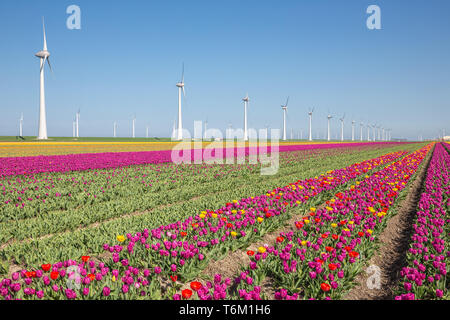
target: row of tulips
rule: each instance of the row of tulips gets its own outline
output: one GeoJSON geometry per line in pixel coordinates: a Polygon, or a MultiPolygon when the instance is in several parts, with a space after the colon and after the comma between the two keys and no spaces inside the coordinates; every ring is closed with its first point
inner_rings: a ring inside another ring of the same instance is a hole
{"type": "Polygon", "coordinates": [[[420,199],[414,225],[414,232],[411,238],[411,243],[407,255],[407,266],[401,270],[401,288],[396,299],[401,300],[428,299],[449,299],[449,280],[447,276],[450,267],[446,262],[450,257],[450,218],[449,214],[450,198],[450,155],[445,149],[443,144],[437,144],[428,168],[425,184],[425,189],[420,199]]]}
{"type": "MultiPolygon", "coordinates": [[[[115,168],[124,166],[172,162],[172,150],[158,150],[156,151],[128,152],[102,153],[78,154],[22,157],[5,157],[1,158],[0,167],[0,177],[9,176],[35,174],[45,172],[57,172],[80,171],[95,169],[115,168]]],[[[271,153],[272,147],[264,147],[244,147],[208,149],[203,149],[199,152],[194,149],[184,151],[188,155],[187,160],[194,161],[200,152],[202,160],[210,160],[221,159],[229,154],[234,157],[238,157],[258,154],[271,153]]],[[[351,146],[361,146],[377,144],[377,143],[326,143],[328,144],[292,145],[283,145],[273,148],[275,152],[287,152],[305,150],[337,148],[343,148],[351,146]]],[[[392,142],[378,143],[384,145],[398,143],[392,142]]],[[[183,151],[177,155],[183,157],[183,151]]]]}
{"type": "MultiPolygon", "coordinates": [[[[1,283],[1,295],[6,299],[23,298],[32,299],[65,297],[69,299],[125,298],[158,298],[163,297],[176,299],[180,297],[178,291],[181,283],[193,278],[201,271],[209,259],[223,255],[232,250],[246,245],[261,234],[279,227],[284,220],[275,218],[285,216],[286,209],[305,203],[311,198],[325,191],[330,191],[354,179],[403,156],[406,152],[395,152],[374,159],[355,164],[343,169],[329,171],[319,177],[298,181],[281,188],[277,188],[260,197],[251,197],[233,201],[218,210],[206,210],[193,217],[151,230],[146,229],[134,235],[118,236],[116,240],[119,244],[104,244],[104,250],[112,257],[105,262],[89,260],[89,257],[82,257],[82,262],[70,260],[49,265],[44,263],[39,270],[24,270],[13,274],[11,279],[4,279],[1,283]],[[162,279],[170,279],[166,284],[162,279]]],[[[225,298],[230,279],[223,281],[215,281],[214,285],[206,283],[197,292],[199,299],[225,298]]],[[[183,291],[180,296],[185,298],[189,296],[189,291],[183,291]]],[[[250,293],[256,296],[261,291],[256,288],[250,293]]]]}
{"type": "MultiPolygon", "coordinates": [[[[289,232],[281,233],[273,246],[266,245],[258,248],[258,252],[249,251],[250,261],[249,266],[235,278],[240,298],[247,299],[254,299],[254,288],[271,279],[276,290],[272,298],[279,299],[339,299],[352,287],[354,279],[376,248],[376,238],[384,228],[400,193],[405,188],[432,147],[430,144],[381,170],[351,187],[344,192],[340,192],[327,202],[324,208],[311,208],[303,218],[295,223],[295,228],[289,232]]],[[[267,294],[262,298],[268,298],[267,294]]]]}

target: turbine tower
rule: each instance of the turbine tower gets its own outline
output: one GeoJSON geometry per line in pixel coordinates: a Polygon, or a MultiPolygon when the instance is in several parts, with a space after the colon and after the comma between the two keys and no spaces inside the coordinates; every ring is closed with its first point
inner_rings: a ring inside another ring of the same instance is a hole
{"type": "Polygon", "coordinates": [[[176,119],[174,119],[172,132],[171,137],[172,140],[175,140],[176,138],[176,119]]]}
{"type": "Polygon", "coordinates": [[[19,120],[19,136],[22,137],[23,135],[23,113],[21,113],[21,116],[19,120]]]}
{"type": "Polygon", "coordinates": [[[367,123],[367,141],[371,141],[370,136],[370,125],[368,121],[367,123]]]}
{"type": "Polygon", "coordinates": [[[241,100],[244,102],[244,141],[248,141],[248,136],[247,119],[247,109],[249,101],[248,92],[245,97],[241,100]]]}
{"type": "Polygon", "coordinates": [[[135,124],[136,118],[134,114],[132,121],[132,138],[135,138],[135,124]]]}
{"type": "Polygon", "coordinates": [[[149,127],[147,124],[146,129],[146,138],[150,137],[149,136],[149,127]]]}
{"type": "Polygon", "coordinates": [[[76,114],[76,136],[78,139],[79,135],[79,126],[80,114],[80,110],[78,110],[78,112],[76,114]]]}
{"type": "Polygon", "coordinates": [[[288,105],[289,97],[288,97],[286,102],[285,105],[281,105],[281,107],[283,111],[283,141],[286,141],[286,116],[288,105]]]}
{"type": "Polygon", "coordinates": [[[117,123],[118,122],[114,121],[113,126],[113,137],[116,138],[117,127],[117,123]]]}
{"type": "Polygon", "coordinates": [[[360,141],[363,141],[363,122],[361,122],[360,125],[360,141]]]}
{"type": "Polygon", "coordinates": [[[314,108],[313,108],[308,112],[309,118],[309,141],[312,141],[312,117],[314,110],[314,108]]]}
{"type": "Polygon", "coordinates": [[[39,119],[38,140],[43,140],[48,139],[47,132],[46,118],[45,99],[44,74],[44,69],[46,60],[49,66],[51,72],[52,71],[51,66],[49,59],[50,54],[47,48],[45,28],[44,19],[43,20],[43,49],[34,55],[40,59],[40,100],[39,119]]]}
{"type": "Polygon", "coordinates": [[[376,124],[372,124],[372,129],[373,137],[373,141],[376,141],[376,136],[375,132],[376,124]]]}
{"type": "Polygon", "coordinates": [[[344,139],[344,123],[345,113],[342,118],[338,119],[341,121],[341,141],[345,140],[344,139]]]}
{"type": "Polygon", "coordinates": [[[178,125],[177,140],[181,140],[183,139],[182,126],[182,120],[181,101],[181,92],[183,92],[183,96],[185,97],[184,80],[184,62],[182,65],[182,72],[181,81],[176,84],[178,88],[178,125]]]}
{"type": "Polygon", "coordinates": [[[330,119],[332,119],[333,118],[331,114],[328,114],[327,118],[328,120],[328,124],[327,129],[328,127],[327,134],[327,139],[329,142],[331,138],[330,135],[330,119]]]}
{"type": "Polygon", "coordinates": [[[355,139],[355,122],[357,121],[353,120],[352,121],[352,141],[356,140],[355,139]]]}

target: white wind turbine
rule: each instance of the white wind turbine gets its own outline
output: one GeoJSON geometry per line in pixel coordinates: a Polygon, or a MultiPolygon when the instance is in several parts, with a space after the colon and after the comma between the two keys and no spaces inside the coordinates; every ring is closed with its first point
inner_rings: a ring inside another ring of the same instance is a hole
{"type": "Polygon", "coordinates": [[[244,102],[244,141],[248,141],[248,136],[247,119],[247,110],[249,101],[248,92],[245,97],[241,100],[244,102]]]}
{"type": "Polygon", "coordinates": [[[287,101],[286,101],[285,105],[281,105],[281,107],[283,111],[283,141],[286,141],[286,116],[288,105],[289,97],[287,97],[287,101]]]}
{"type": "Polygon", "coordinates": [[[354,120],[352,120],[352,141],[356,140],[355,139],[355,125],[356,121],[354,120]]]}
{"type": "Polygon", "coordinates": [[[46,60],[49,66],[51,72],[52,70],[51,65],[49,59],[50,54],[47,49],[46,36],[45,30],[44,19],[43,20],[43,49],[34,55],[40,59],[40,99],[39,124],[38,135],[37,139],[42,140],[48,139],[47,133],[46,116],[45,96],[44,77],[44,68],[46,60]]]}
{"type": "Polygon", "coordinates": [[[330,133],[330,120],[334,117],[330,114],[328,114],[327,119],[328,119],[327,128],[327,139],[329,142],[331,138],[330,133]]]}
{"type": "Polygon", "coordinates": [[[149,127],[147,124],[146,129],[146,138],[150,137],[149,136],[149,127]]]}
{"type": "Polygon", "coordinates": [[[21,113],[21,116],[19,120],[19,136],[22,137],[23,137],[23,113],[21,113]]]}
{"type": "Polygon", "coordinates": [[[343,116],[343,117],[339,119],[341,122],[341,141],[345,140],[344,139],[344,124],[345,112],[343,116]]]}
{"type": "Polygon", "coordinates": [[[373,141],[376,141],[376,136],[375,132],[376,124],[372,124],[372,129],[373,137],[373,141]]]}
{"type": "Polygon", "coordinates": [[[79,126],[80,114],[80,110],[78,110],[76,114],[76,136],[78,139],[79,135],[79,126]]]}
{"type": "Polygon", "coordinates": [[[309,118],[309,141],[312,141],[312,117],[314,110],[314,108],[313,108],[308,112],[309,118]]]}
{"type": "Polygon", "coordinates": [[[367,123],[367,141],[371,141],[370,136],[370,125],[368,121],[367,123]]]}
{"type": "Polygon", "coordinates": [[[363,124],[364,126],[363,122],[360,122],[360,141],[363,141],[363,124]]]}
{"type": "Polygon", "coordinates": [[[135,115],[133,115],[132,124],[132,138],[135,138],[135,125],[136,119],[135,115]]]}
{"type": "Polygon", "coordinates": [[[113,126],[113,137],[115,138],[117,137],[116,132],[117,134],[117,123],[118,122],[114,121],[113,126]]]}
{"type": "Polygon", "coordinates": [[[181,103],[182,95],[181,97],[181,92],[183,92],[183,96],[185,96],[184,81],[184,62],[182,65],[182,72],[181,81],[176,84],[178,88],[178,123],[177,140],[181,140],[183,139],[182,118],[181,103]]]}

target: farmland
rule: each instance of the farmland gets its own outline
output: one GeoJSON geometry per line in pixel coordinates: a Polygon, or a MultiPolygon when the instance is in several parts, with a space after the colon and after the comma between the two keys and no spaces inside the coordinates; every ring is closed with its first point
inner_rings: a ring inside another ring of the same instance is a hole
{"type": "MultiPolygon", "coordinates": [[[[370,261],[376,259],[386,228],[405,206],[414,207],[411,228],[415,231],[407,241],[403,269],[391,279],[392,299],[448,299],[447,266],[449,233],[449,157],[448,146],[441,143],[386,143],[284,144],[279,147],[279,169],[275,175],[261,175],[260,163],[222,164],[212,163],[190,164],[171,163],[167,142],[137,143],[109,144],[105,142],[65,146],[50,143],[39,146],[3,145],[1,150],[0,179],[0,295],[6,299],[273,299],[343,299],[351,297],[370,261]],[[417,185],[420,201],[406,202],[413,185],[417,185]]],[[[247,148],[244,155],[247,160],[251,155],[247,148]]]]}

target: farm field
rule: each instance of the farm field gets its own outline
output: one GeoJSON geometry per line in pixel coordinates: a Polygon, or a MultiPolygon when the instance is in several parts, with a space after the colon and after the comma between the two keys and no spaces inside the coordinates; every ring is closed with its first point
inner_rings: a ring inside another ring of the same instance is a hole
{"type": "Polygon", "coordinates": [[[4,299],[240,299],[368,299],[363,290],[356,292],[370,260],[377,259],[391,221],[403,214],[405,206],[414,207],[409,229],[413,230],[402,255],[406,262],[389,282],[391,299],[449,299],[446,258],[448,258],[449,158],[448,146],[441,143],[398,143],[290,144],[280,145],[278,173],[271,175],[261,175],[261,164],[175,164],[169,161],[168,150],[148,149],[149,145],[138,143],[80,145],[81,156],[69,148],[47,142],[43,148],[2,144],[0,168],[0,294],[4,299]],[[420,195],[420,201],[409,201],[412,193],[420,195]]]}

